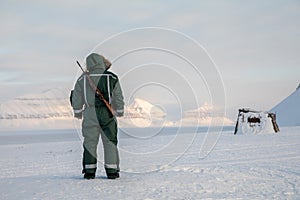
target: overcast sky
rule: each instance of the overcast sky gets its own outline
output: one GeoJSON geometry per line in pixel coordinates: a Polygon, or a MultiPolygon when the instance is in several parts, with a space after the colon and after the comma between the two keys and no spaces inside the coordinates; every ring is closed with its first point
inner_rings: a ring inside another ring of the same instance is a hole
{"type": "MultiPolygon", "coordinates": [[[[150,1],[143,0],[121,1],[113,0],[109,1],[89,0],[82,1],[52,0],[39,1],[31,0],[22,1],[12,0],[1,0],[0,5],[0,89],[1,93],[0,102],[28,93],[38,92],[48,88],[62,86],[71,88],[78,73],[74,60],[83,61],[89,52],[98,44],[115,34],[135,28],[150,27],[158,27],[175,30],[192,38],[204,47],[218,67],[224,83],[228,107],[250,107],[262,110],[271,108],[296,89],[300,81],[300,1],[293,0],[245,1],[150,1]]],[[[134,37],[129,37],[127,41],[115,44],[114,48],[120,47],[135,43],[134,37]]],[[[115,65],[115,72],[119,66],[115,65]]]]}

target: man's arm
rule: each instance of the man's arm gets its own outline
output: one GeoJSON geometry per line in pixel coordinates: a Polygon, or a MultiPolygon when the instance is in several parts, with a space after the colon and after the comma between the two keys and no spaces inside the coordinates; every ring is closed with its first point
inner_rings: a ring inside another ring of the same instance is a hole
{"type": "Polygon", "coordinates": [[[75,86],[74,90],[73,90],[71,98],[71,102],[73,109],[74,117],[81,119],[82,117],[82,113],[84,109],[84,104],[83,93],[82,88],[81,88],[79,83],[80,79],[76,82],[75,86]]]}
{"type": "Polygon", "coordinates": [[[121,87],[119,82],[118,79],[113,90],[112,95],[112,106],[115,112],[115,115],[118,117],[120,117],[124,115],[124,99],[121,87]]]}

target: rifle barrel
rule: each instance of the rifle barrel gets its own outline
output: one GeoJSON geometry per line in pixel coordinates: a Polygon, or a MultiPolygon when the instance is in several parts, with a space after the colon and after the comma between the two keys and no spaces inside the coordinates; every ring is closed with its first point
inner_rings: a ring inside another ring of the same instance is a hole
{"type": "Polygon", "coordinates": [[[76,61],[81,70],[84,72],[84,71],[81,65],[78,61],[76,61]]]}

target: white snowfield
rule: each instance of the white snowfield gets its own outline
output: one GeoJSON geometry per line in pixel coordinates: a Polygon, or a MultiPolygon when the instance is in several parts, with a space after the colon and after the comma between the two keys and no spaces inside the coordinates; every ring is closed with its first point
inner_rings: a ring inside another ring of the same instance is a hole
{"type": "MultiPolygon", "coordinates": [[[[120,137],[121,169],[121,179],[113,180],[106,179],[104,170],[101,163],[98,163],[98,169],[96,179],[92,180],[84,180],[81,174],[81,164],[82,148],[80,138],[75,130],[63,131],[11,132],[0,132],[0,164],[1,168],[0,181],[0,199],[112,199],[239,199],[300,199],[300,127],[286,127],[276,134],[244,135],[233,135],[233,129],[222,133],[213,151],[205,158],[199,159],[199,153],[206,134],[202,133],[194,134],[190,132],[175,134],[158,134],[142,138],[120,137]]],[[[100,160],[102,149],[100,144],[99,149],[100,160]]]]}

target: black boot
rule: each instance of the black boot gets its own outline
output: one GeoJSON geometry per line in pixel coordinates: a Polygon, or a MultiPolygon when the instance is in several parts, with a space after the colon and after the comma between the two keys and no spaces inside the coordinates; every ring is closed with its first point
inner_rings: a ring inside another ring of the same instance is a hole
{"type": "Polygon", "coordinates": [[[107,178],[110,179],[115,179],[120,177],[119,172],[115,173],[107,173],[107,178]]]}
{"type": "Polygon", "coordinates": [[[84,176],[85,179],[94,179],[95,177],[95,173],[85,173],[84,176]]]}

